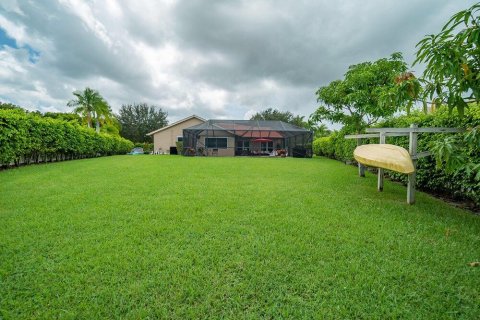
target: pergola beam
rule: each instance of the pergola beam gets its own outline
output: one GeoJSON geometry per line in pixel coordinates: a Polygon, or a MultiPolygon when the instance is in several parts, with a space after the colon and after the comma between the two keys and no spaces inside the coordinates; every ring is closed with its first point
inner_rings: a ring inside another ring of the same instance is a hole
{"type": "MultiPolygon", "coordinates": [[[[359,134],[351,135],[346,135],[345,138],[348,139],[368,138],[379,138],[380,136],[380,132],[376,133],[359,134]]],[[[386,138],[387,137],[392,137],[409,136],[409,133],[405,132],[400,132],[396,133],[392,132],[383,132],[386,138]]]]}
{"type": "Polygon", "coordinates": [[[412,126],[408,128],[367,128],[365,131],[368,133],[380,133],[384,132],[389,133],[413,133],[411,132],[418,133],[456,133],[463,132],[466,130],[462,128],[452,128],[440,127],[428,128],[424,128],[412,127],[412,126]]]}

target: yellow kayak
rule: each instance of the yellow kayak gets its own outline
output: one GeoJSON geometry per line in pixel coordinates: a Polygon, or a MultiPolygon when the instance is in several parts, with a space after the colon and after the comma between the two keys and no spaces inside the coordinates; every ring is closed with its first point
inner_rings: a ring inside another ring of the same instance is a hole
{"type": "Polygon", "coordinates": [[[360,163],[364,165],[369,166],[392,170],[397,172],[409,174],[415,171],[409,152],[405,149],[396,145],[386,144],[370,144],[358,146],[354,151],[354,158],[360,163]]]}

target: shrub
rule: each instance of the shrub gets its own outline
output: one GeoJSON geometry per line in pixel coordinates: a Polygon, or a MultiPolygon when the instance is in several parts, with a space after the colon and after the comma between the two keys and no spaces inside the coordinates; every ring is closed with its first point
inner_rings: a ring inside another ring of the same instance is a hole
{"type": "Polygon", "coordinates": [[[154,148],[154,144],[152,143],[144,142],[142,143],[136,143],[135,142],[134,147],[139,147],[143,148],[144,152],[144,154],[148,154],[152,153],[154,148]]]}
{"type": "Polygon", "coordinates": [[[331,136],[321,137],[314,140],[313,145],[313,151],[315,155],[319,156],[323,156],[333,158],[334,156],[333,133],[331,136]]]}
{"type": "Polygon", "coordinates": [[[31,125],[25,120],[25,115],[22,110],[12,109],[0,109],[0,163],[4,164],[14,162],[18,163],[23,154],[29,149],[30,141],[28,141],[28,133],[31,125]]]}
{"type": "Polygon", "coordinates": [[[181,141],[177,141],[176,144],[177,151],[179,155],[182,155],[183,153],[183,142],[181,141]]]}
{"type": "Polygon", "coordinates": [[[34,162],[70,159],[126,153],[133,147],[133,143],[125,139],[102,133],[98,134],[92,129],[86,128],[76,124],[59,119],[44,117],[34,113],[28,113],[20,109],[0,109],[0,165],[6,166],[23,163],[28,164],[34,162]]]}
{"type": "Polygon", "coordinates": [[[320,156],[324,156],[332,158],[346,162],[353,161],[353,151],[357,143],[353,140],[347,140],[343,137],[347,134],[344,130],[333,132],[330,136],[317,138],[313,143],[313,150],[316,155],[320,156]]]}

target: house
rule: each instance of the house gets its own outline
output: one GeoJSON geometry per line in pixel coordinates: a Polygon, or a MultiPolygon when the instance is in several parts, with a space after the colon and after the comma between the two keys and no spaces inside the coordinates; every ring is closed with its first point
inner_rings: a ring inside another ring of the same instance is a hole
{"type": "Polygon", "coordinates": [[[177,153],[176,144],[177,141],[182,141],[183,137],[183,129],[204,123],[206,120],[196,115],[192,115],[188,117],[180,120],[157,130],[151,132],[146,135],[153,136],[154,150],[155,153],[170,153],[175,154],[177,153]]]}
{"type": "Polygon", "coordinates": [[[196,125],[189,127],[183,129],[183,145],[184,149],[183,154],[188,155],[241,156],[245,155],[252,156],[258,155],[269,156],[285,153],[294,157],[312,157],[312,146],[313,132],[303,128],[287,123],[280,121],[242,120],[208,120],[196,125]]]}

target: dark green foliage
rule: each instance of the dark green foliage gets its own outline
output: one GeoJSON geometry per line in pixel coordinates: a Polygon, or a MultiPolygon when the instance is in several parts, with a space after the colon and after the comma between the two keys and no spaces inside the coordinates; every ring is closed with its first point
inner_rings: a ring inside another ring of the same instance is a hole
{"type": "Polygon", "coordinates": [[[0,102],[0,109],[10,109],[23,110],[22,108],[14,104],[10,103],[6,103],[0,102]]]}
{"type": "MultiPolygon", "coordinates": [[[[469,199],[480,207],[480,166],[480,143],[478,143],[478,132],[470,130],[465,133],[455,135],[449,134],[419,134],[418,145],[418,151],[435,151],[435,148],[443,148],[442,153],[436,157],[427,157],[419,160],[417,170],[417,186],[422,189],[451,196],[460,199],[469,199]],[[467,163],[462,166],[447,165],[445,170],[445,157],[447,153],[458,162],[466,159],[467,163]],[[451,139],[474,140],[460,145],[452,143],[451,139]]],[[[466,112],[464,117],[450,116],[447,108],[441,108],[434,113],[426,115],[420,112],[415,112],[410,115],[405,115],[389,119],[378,125],[382,127],[409,127],[413,122],[422,127],[448,127],[471,128],[480,126],[480,107],[472,105],[466,112]]],[[[343,161],[354,161],[353,152],[355,145],[355,140],[344,139],[345,132],[340,131],[328,136],[314,140],[313,149],[316,155],[325,156],[343,161]]],[[[408,148],[408,137],[388,137],[387,142],[408,148]]],[[[406,183],[407,176],[387,170],[386,174],[395,180],[406,183]]],[[[378,139],[372,139],[370,143],[378,143],[378,139]]]]}
{"type": "Polygon", "coordinates": [[[314,122],[329,121],[341,124],[351,132],[358,132],[366,126],[370,126],[385,117],[391,116],[408,102],[406,96],[400,95],[400,91],[406,89],[396,84],[395,80],[407,70],[407,66],[400,53],[395,53],[389,58],[380,59],[373,62],[365,62],[350,66],[343,80],[332,81],[328,86],[322,87],[316,92],[317,100],[321,104],[315,112],[311,115],[310,120],[314,122]]]}
{"type": "Polygon", "coordinates": [[[257,113],[250,118],[250,120],[266,120],[281,121],[295,125],[299,127],[309,128],[308,123],[304,120],[304,116],[295,115],[289,111],[282,111],[277,109],[269,108],[264,110],[257,113]]]}
{"type": "Polygon", "coordinates": [[[122,105],[119,114],[117,118],[121,125],[121,136],[129,140],[136,142],[152,142],[152,136],[148,136],[145,134],[168,125],[167,117],[168,115],[166,111],[159,107],[153,105],[149,106],[145,103],[141,103],[139,104],[134,104],[122,105]]]}
{"type": "Polygon", "coordinates": [[[461,117],[469,102],[480,102],[480,62],[479,58],[480,28],[480,2],[470,8],[459,12],[451,18],[437,35],[428,35],[417,44],[418,50],[415,63],[427,63],[422,80],[425,85],[424,97],[434,101],[436,105],[443,103],[447,104],[450,110],[456,108],[461,117]]]}
{"type": "Polygon", "coordinates": [[[17,165],[21,163],[27,164],[34,162],[73,159],[103,155],[123,154],[129,151],[133,146],[131,142],[125,139],[102,133],[97,133],[93,130],[73,123],[48,117],[42,117],[34,113],[28,113],[21,109],[0,109],[0,165],[7,166],[13,163],[17,165]]]}

